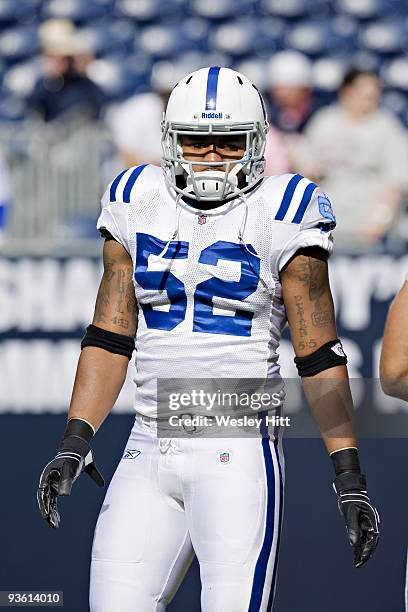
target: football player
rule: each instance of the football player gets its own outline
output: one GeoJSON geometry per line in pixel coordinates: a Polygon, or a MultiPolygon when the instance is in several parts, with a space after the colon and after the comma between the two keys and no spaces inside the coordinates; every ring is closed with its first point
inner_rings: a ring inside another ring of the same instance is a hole
{"type": "Polygon", "coordinates": [[[335,219],[328,199],[315,184],[298,174],[263,177],[265,140],[268,125],[263,101],[255,85],[243,75],[227,68],[209,67],[186,76],[172,91],[162,125],[163,168],[147,165],[124,170],[112,181],[103,197],[98,227],[104,237],[104,268],[93,319],[84,336],[66,429],[57,456],[47,465],[41,477],[38,493],[40,512],[53,528],[59,526],[58,495],[69,495],[73,483],[82,471],[87,471],[99,485],[103,482],[92,458],[91,439],[112,408],[125,379],[128,362],[136,345],[135,423],[122,458],[109,487],[97,522],[92,553],[90,603],[91,612],[163,612],[177,589],[195,553],[199,561],[202,586],[201,605],[204,612],[270,611],[274,595],[283,508],[283,457],[278,430],[264,427],[262,437],[158,437],[157,380],[193,377],[220,379],[279,379],[278,348],[283,326],[289,322],[299,375],[335,469],[334,486],[358,568],[371,557],[378,541],[378,516],[368,497],[365,477],[361,472],[351,420],[344,417],[351,405],[344,351],[337,336],[327,268],[335,219]]]}
{"type": "MultiPolygon", "coordinates": [[[[387,318],[384,332],[380,363],[380,380],[383,391],[388,395],[393,396],[408,402],[408,290],[408,276],[390,307],[387,318]]],[[[408,557],[407,555],[405,590],[405,610],[408,612],[408,557]]]]}

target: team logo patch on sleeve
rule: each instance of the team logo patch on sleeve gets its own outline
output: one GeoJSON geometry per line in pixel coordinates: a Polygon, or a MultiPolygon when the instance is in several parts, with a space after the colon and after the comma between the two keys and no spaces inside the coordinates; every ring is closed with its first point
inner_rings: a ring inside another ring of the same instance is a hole
{"type": "Polygon", "coordinates": [[[322,217],[326,218],[335,223],[336,219],[332,209],[331,203],[327,196],[320,196],[319,194],[318,199],[318,205],[320,213],[322,217]]]}

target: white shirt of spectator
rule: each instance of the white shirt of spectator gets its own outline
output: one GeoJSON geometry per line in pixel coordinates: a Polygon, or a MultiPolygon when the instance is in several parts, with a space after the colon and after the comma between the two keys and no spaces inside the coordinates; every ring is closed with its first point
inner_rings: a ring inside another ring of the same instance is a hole
{"type": "Polygon", "coordinates": [[[164,105],[161,97],[154,93],[146,93],[133,96],[123,103],[110,110],[107,115],[107,122],[111,130],[114,141],[118,149],[124,156],[133,157],[135,164],[150,163],[159,164],[162,155],[161,142],[161,123],[164,109],[164,105]]]}
{"type": "Polygon", "coordinates": [[[313,117],[306,131],[309,161],[317,175],[321,174],[320,185],[323,190],[329,193],[336,210],[337,223],[336,236],[336,244],[352,242],[357,230],[370,222],[375,209],[381,208],[383,195],[386,189],[392,187],[405,191],[408,187],[408,143],[404,128],[394,116],[386,110],[380,109],[355,122],[348,117],[339,104],[321,110],[313,117]]]}

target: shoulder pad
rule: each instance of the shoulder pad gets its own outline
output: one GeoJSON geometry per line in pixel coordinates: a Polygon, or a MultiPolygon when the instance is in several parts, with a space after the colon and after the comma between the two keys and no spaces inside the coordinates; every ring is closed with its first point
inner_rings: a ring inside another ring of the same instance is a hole
{"type": "Polygon", "coordinates": [[[153,177],[157,180],[157,174],[161,174],[162,172],[160,168],[150,164],[145,164],[133,167],[124,170],[118,174],[108,187],[106,194],[106,203],[122,202],[128,204],[134,199],[136,191],[141,187],[145,187],[150,184],[153,177]]]}
{"type": "Polygon", "coordinates": [[[273,217],[275,221],[282,222],[299,226],[303,229],[307,227],[312,227],[322,223],[326,225],[330,224],[332,229],[335,226],[336,222],[331,206],[330,201],[315,183],[299,174],[288,174],[277,177],[272,177],[267,182],[266,187],[272,191],[267,195],[273,203],[273,217]]]}
{"type": "Polygon", "coordinates": [[[275,216],[275,220],[280,221],[284,221],[288,223],[300,224],[303,219],[306,210],[312,198],[314,192],[317,188],[317,185],[299,174],[289,175],[282,197],[281,201],[275,216]]]}

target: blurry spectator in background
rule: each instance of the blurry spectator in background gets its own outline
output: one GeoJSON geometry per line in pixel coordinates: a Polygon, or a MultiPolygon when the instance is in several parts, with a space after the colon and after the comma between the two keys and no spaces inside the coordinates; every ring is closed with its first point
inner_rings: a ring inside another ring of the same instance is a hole
{"type": "Polygon", "coordinates": [[[304,129],[315,109],[312,87],[312,66],[310,61],[304,54],[294,51],[283,51],[274,55],[268,65],[268,77],[270,104],[268,111],[268,118],[276,128],[287,133],[301,133],[304,129]]]}
{"type": "Polygon", "coordinates": [[[39,33],[44,61],[44,74],[37,83],[28,101],[29,107],[46,121],[68,117],[68,113],[76,116],[80,115],[92,119],[98,118],[105,100],[101,91],[97,85],[86,76],[86,68],[89,62],[93,59],[83,40],[76,30],[74,25],[71,21],[63,19],[52,19],[43,23],[40,28],[39,33]]]}
{"type": "Polygon", "coordinates": [[[311,121],[306,130],[308,149],[308,158],[304,160],[303,174],[316,179],[332,198],[337,219],[336,246],[348,248],[373,247],[379,243],[389,230],[395,217],[403,202],[403,195],[408,186],[408,151],[407,135],[401,123],[388,111],[379,108],[381,89],[379,78],[369,71],[352,69],[345,76],[338,95],[338,103],[320,110],[311,121]]]}
{"type": "Polygon", "coordinates": [[[172,88],[179,80],[176,75],[174,65],[166,61],[155,63],[152,71],[151,82],[152,92],[136,94],[121,104],[109,110],[106,117],[106,121],[111,131],[122,165],[128,167],[145,163],[160,165],[162,156],[161,137],[161,123],[168,98],[172,88]]]}
{"type": "Polygon", "coordinates": [[[266,94],[266,99],[269,103],[268,110],[268,120],[271,126],[268,136],[265,156],[266,160],[266,174],[271,175],[291,171],[296,171],[298,152],[302,142],[301,135],[315,110],[316,106],[312,90],[312,65],[309,59],[301,53],[294,51],[284,51],[274,55],[268,64],[267,75],[268,90],[266,94]]]}
{"type": "Polygon", "coordinates": [[[265,152],[265,176],[271,176],[283,174],[293,171],[293,164],[289,152],[289,148],[283,135],[270,123],[268,117],[269,127],[267,134],[267,138],[265,152]]]}
{"type": "Polygon", "coordinates": [[[1,152],[0,153],[0,246],[4,239],[6,231],[11,199],[11,188],[9,172],[6,161],[1,152]]]}

